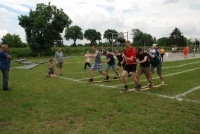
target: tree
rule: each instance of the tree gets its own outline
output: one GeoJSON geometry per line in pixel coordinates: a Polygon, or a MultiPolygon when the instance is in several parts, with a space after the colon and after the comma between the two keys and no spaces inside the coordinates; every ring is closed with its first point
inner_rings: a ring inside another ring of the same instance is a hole
{"type": "Polygon", "coordinates": [[[91,44],[96,43],[96,40],[101,40],[101,33],[96,31],[95,29],[89,29],[85,31],[84,36],[87,40],[90,40],[91,44]]]}
{"type": "Polygon", "coordinates": [[[60,47],[64,47],[63,39],[60,34],[60,37],[54,41],[55,46],[60,47]]]}
{"type": "Polygon", "coordinates": [[[184,38],[184,37],[181,32],[178,28],[175,28],[172,32],[169,37],[169,43],[170,45],[181,46],[186,46],[187,43],[185,39],[184,38]]]}
{"type": "Polygon", "coordinates": [[[6,44],[10,47],[21,48],[21,47],[25,47],[26,46],[25,43],[22,42],[20,37],[18,36],[20,35],[14,35],[16,34],[12,35],[8,33],[4,36],[3,37],[1,40],[2,40],[2,44],[6,44]]]}
{"type": "Polygon", "coordinates": [[[121,37],[119,38],[117,38],[117,43],[118,41],[121,45],[121,43],[125,43],[126,41],[126,39],[121,37]]]}
{"type": "Polygon", "coordinates": [[[41,3],[42,4],[37,4],[35,11],[31,10],[30,11],[28,15],[24,15],[18,16],[19,24],[21,26],[25,29],[27,43],[30,45],[31,50],[39,55],[41,51],[42,52],[48,52],[54,44],[56,40],[60,40],[61,36],[60,33],[62,33],[65,27],[69,27],[72,22],[70,18],[63,11],[63,9],[57,9],[57,7],[48,3],[48,5],[41,3]]]}
{"type": "Polygon", "coordinates": [[[115,29],[113,30],[109,29],[105,31],[103,35],[103,38],[106,38],[109,42],[111,45],[113,41],[112,39],[117,39],[118,35],[118,33],[115,29]]]}
{"type": "Polygon", "coordinates": [[[76,26],[71,26],[71,27],[65,30],[65,35],[64,36],[66,40],[72,39],[74,42],[75,47],[76,45],[76,40],[78,39],[82,40],[83,38],[83,34],[81,30],[82,30],[79,26],[75,25],[76,26]]]}
{"type": "Polygon", "coordinates": [[[158,46],[169,46],[169,41],[168,43],[169,39],[168,37],[161,37],[163,38],[159,38],[157,41],[158,46]]]}
{"type": "Polygon", "coordinates": [[[157,39],[154,38],[149,34],[144,33],[138,29],[136,29],[133,34],[133,37],[134,45],[139,46],[150,46],[155,42],[153,41],[157,39]]]}

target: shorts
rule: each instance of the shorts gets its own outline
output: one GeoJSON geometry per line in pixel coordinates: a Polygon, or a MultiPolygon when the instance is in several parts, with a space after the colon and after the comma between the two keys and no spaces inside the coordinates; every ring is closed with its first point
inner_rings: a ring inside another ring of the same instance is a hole
{"type": "Polygon", "coordinates": [[[63,63],[57,63],[57,68],[62,68],[63,67],[63,63]]]}
{"type": "Polygon", "coordinates": [[[128,73],[132,72],[136,72],[137,64],[126,64],[124,68],[124,70],[128,72],[128,73]]]}
{"type": "Polygon", "coordinates": [[[137,71],[137,73],[139,76],[143,74],[144,73],[147,78],[151,77],[152,76],[151,67],[150,66],[148,67],[142,67],[140,64],[139,67],[137,71]]]}
{"type": "Polygon", "coordinates": [[[156,65],[151,65],[151,70],[152,74],[155,68],[157,69],[157,74],[160,75],[161,75],[162,71],[162,65],[160,64],[156,65]]]}
{"type": "Polygon", "coordinates": [[[110,68],[111,66],[114,72],[116,69],[116,65],[114,64],[115,65],[111,65],[107,64],[106,69],[107,70],[111,69],[110,68]]]}
{"type": "Polygon", "coordinates": [[[98,72],[102,72],[103,70],[101,62],[100,64],[96,64],[94,63],[91,67],[90,69],[93,71],[97,69],[100,71],[98,72]]]}
{"type": "Polygon", "coordinates": [[[54,71],[50,70],[48,71],[48,75],[50,75],[54,74],[54,71]]]}

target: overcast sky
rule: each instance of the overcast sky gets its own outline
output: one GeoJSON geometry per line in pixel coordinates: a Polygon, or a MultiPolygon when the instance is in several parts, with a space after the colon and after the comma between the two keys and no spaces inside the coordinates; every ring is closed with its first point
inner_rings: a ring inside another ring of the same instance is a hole
{"type": "MultiPolygon", "coordinates": [[[[158,39],[162,37],[168,37],[169,35],[175,27],[179,28],[184,36],[188,37],[196,38],[200,39],[200,0],[0,0],[0,39],[7,33],[20,35],[23,42],[25,42],[25,33],[23,28],[18,25],[18,16],[28,14],[30,9],[34,10],[37,3],[43,3],[48,4],[49,1],[58,8],[62,8],[64,11],[70,18],[73,22],[71,26],[76,25],[82,28],[83,33],[88,29],[94,29],[98,31],[103,35],[104,31],[108,29],[114,29],[119,32],[128,32],[129,40],[131,40],[131,30],[136,28],[141,30],[142,32],[150,34],[158,39]]],[[[64,38],[64,43],[67,45],[71,45],[72,41],[66,41],[64,38]]],[[[90,42],[85,40],[83,41],[77,41],[77,43],[88,43],[90,42]]]]}

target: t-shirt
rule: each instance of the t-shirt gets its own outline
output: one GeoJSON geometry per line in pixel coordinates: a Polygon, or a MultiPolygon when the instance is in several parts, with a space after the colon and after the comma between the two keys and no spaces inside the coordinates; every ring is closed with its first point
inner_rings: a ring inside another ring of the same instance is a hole
{"type": "Polygon", "coordinates": [[[95,53],[96,54],[97,54],[96,58],[95,59],[95,64],[101,64],[102,63],[101,60],[101,55],[100,51],[96,50],[95,53]]]}
{"type": "Polygon", "coordinates": [[[63,63],[63,53],[62,52],[58,52],[58,50],[55,54],[55,57],[58,63],[63,63]]]}
{"type": "Polygon", "coordinates": [[[52,71],[53,73],[54,69],[54,64],[49,63],[48,66],[49,71],[52,71]]]}
{"type": "Polygon", "coordinates": [[[147,58],[146,62],[142,63],[139,64],[143,67],[149,67],[150,66],[150,62],[148,60],[148,54],[145,52],[141,54],[137,54],[137,58],[140,60],[138,61],[142,61],[146,56],[147,58]]]}
{"type": "Polygon", "coordinates": [[[155,57],[150,59],[150,63],[153,65],[157,65],[161,64],[161,60],[160,57],[158,57],[155,53],[153,54],[154,56],[155,57]]]}
{"type": "Polygon", "coordinates": [[[7,58],[8,54],[6,52],[2,51],[0,53],[0,68],[10,68],[10,59],[7,58]]]}
{"type": "Polygon", "coordinates": [[[123,60],[122,53],[117,53],[121,55],[116,55],[117,58],[119,62],[122,62],[123,60]]]}
{"type": "Polygon", "coordinates": [[[113,55],[109,53],[106,57],[108,57],[106,58],[111,60],[106,64],[109,64],[111,66],[115,64],[115,60],[113,55]]]}
{"type": "Polygon", "coordinates": [[[85,54],[85,62],[90,63],[91,60],[90,55],[91,54],[85,54]]]}
{"type": "Polygon", "coordinates": [[[129,49],[125,49],[124,54],[125,54],[127,58],[131,58],[131,55],[134,59],[132,61],[128,60],[126,60],[126,64],[136,64],[136,58],[135,60],[136,56],[136,49],[135,48],[131,48],[129,49]]]}
{"type": "Polygon", "coordinates": [[[164,54],[164,49],[162,47],[160,50],[160,54],[164,54]]]}

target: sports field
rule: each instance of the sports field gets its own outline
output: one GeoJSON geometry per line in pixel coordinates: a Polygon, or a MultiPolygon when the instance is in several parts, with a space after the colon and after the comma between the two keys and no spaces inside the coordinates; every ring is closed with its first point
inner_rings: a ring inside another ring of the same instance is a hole
{"type": "MultiPolygon", "coordinates": [[[[70,133],[74,134],[79,133],[120,133],[124,134],[131,133],[141,134],[148,133],[160,133],[158,134],[168,133],[187,134],[192,133],[196,134],[200,133],[200,58],[189,59],[177,61],[168,61],[163,63],[163,72],[164,80],[167,85],[159,87],[154,87],[147,91],[119,93],[123,85],[121,80],[108,82],[102,82],[90,84],[86,84],[89,77],[89,69],[83,70],[84,58],[79,56],[66,59],[63,70],[63,75],[56,78],[52,78],[46,77],[47,71],[47,63],[40,65],[35,68],[26,70],[11,68],[9,84],[13,89],[13,91],[0,91],[0,134],[20,133],[70,133]]],[[[46,58],[32,58],[27,60],[34,62],[48,61],[50,57],[46,58]]],[[[161,83],[155,71],[153,74],[153,82],[155,86],[161,83]]],[[[94,75],[95,82],[105,78],[95,70],[94,75]]],[[[143,75],[141,78],[141,85],[149,84],[143,75]]],[[[132,80],[128,78],[129,88],[134,88],[134,84],[132,80]]],[[[12,67],[21,66],[18,63],[12,62],[12,67]]],[[[114,78],[114,72],[110,70],[110,78],[114,78]]],[[[2,74],[0,79],[2,82],[2,74]]]]}

